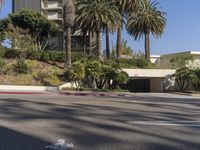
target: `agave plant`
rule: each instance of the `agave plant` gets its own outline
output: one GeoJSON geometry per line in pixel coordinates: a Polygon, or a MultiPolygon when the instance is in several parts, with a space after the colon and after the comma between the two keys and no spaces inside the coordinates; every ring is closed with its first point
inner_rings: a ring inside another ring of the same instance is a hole
{"type": "Polygon", "coordinates": [[[65,0],[63,4],[64,4],[63,11],[63,12],[64,28],[66,32],[66,39],[65,37],[66,43],[66,47],[65,45],[66,53],[66,64],[67,66],[71,66],[71,28],[72,28],[74,24],[75,14],[75,10],[74,1],[72,0],[65,0]]]}

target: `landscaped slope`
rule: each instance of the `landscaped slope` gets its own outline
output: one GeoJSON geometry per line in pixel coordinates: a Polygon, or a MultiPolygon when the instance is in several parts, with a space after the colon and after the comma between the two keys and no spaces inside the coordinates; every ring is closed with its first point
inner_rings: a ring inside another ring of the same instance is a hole
{"type": "Polygon", "coordinates": [[[1,66],[0,73],[0,84],[3,85],[50,85],[55,86],[63,83],[65,82],[61,80],[60,75],[62,75],[64,71],[64,69],[62,69],[63,64],[54,64],[48,63],[32,60],[26,60],[26,63],[28,67],[28,69],[27,73],[17,73],[15,67],[17,61],[15,60],[3,60],[5,63],[2,68],[1,66]]]}

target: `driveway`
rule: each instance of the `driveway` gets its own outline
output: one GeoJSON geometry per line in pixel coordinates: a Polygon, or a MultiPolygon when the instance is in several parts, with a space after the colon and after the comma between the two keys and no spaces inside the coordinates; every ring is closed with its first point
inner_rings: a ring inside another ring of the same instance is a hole
{"type": "Polygon", "coordinates": [[[0,95],[0,150],[45,150],[45,147],[54,143],[59,139],[65,139],[67,143],[73,143],[75,150],[200,150],[200,98],[181,95],[163,94],[135,94],[125,97],[110,97],[70,96],[51,94],[35,95],[0,95]]]}

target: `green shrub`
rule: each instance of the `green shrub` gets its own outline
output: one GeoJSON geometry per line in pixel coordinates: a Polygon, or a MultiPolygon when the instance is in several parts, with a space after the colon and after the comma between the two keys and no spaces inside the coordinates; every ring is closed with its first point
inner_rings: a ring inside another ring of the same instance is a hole
{"type": "Polygon", "coordinates": [[[141,57],[137,58],[136,62],[137,60],[137,65],[139,68],[143,68],[147,67],[149,63],[148,60],[143,57],[141,57]]]}
{"type": "Polygon", "coordinates": [[[27,55],[28,59],[35,60],[40,60],[41,56],[41,51],[36,50],[34,51],[28,51],[28,54],[27,55]]]}
{"type": "Polygon", "coordinates": [[[130,68],[137,67],[137,62],[135,58],[131,58],[133,59],[119,59],[117,62],[119,63],[120,67],[125,68],[130,68]]]}
{"type": "Polygon", "coordinates": [[[6,53],[6,48],[5,48],[1,46],[0,47],[0,57],[4,57],[6,53]]]}
{"type": "Polygon", "coordinates": [[[0,58],[0,73],[2,72],[4,65],[5,67],[5,62],[0,58]]]}
{"type": "Polygon", "coordinates": [[[28,66],[25,61],[26,60],[19,59],[21,60],[17,60],[17,62],[14,66],[14,69],[16,73],[23,74],[27,74],[29,70],[28,67],[28,66]]]}
{"type": "Polygon", "coordinates": [[[18,58],[19,58],[20,54],[19,53],[21,52],[13,49],[7,49],[4,57],[9,59],[18,58]]]}
{"type": "Polygon", "coordinates": [[[42,51],[40,58],[40,60],[46,62],[50,60],[49,53],[45,51],[42,51]]]}
{"type": "Polygon", "coordinates": [[[48,51],[49,55],[51,61],[61,62],[65,62],[66,60],[66,55],[64,51],[48,51]]]}
{"type": "Polygon", "coordinates": [[[48,78],[49,75],[48,72],[43,71],[39,71],[36,76],[37,80],[41,82],[44,82],[46,78],[48,78]]]}
{"type": "Polygon", "coordinates": [[[84,58],[87,58],[87,54],[80,52],[73,52],[72,55],[72,62],[78,61],[84,58]]]}
{"type": "Polygon", "coordinates": [[[196,70],[191,70],[190,79],[191,83],[195,90],[199,91],[200,89],[200,69],[194,69],[196,70]]]}

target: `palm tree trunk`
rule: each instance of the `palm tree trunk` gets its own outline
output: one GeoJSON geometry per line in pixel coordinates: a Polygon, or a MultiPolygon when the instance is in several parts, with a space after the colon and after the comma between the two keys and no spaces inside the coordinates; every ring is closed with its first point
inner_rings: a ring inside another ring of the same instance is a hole
{"type": "Polygon", "coordinates": [[[65,46],[66,54],[66,64],[69,68],[71,65],[71,27],[67,27],[66,32],[66,48],[65,46]]]}
{"type": "Polygon", "coordinates": [[[89,39],[89,55],[91,55],[91,44],[92,40],[91,37],[92,39],[91,35],[91,31],[87,31],[90,33],[88,33],[89,39]]]}
{"type": "Polygon", "coordinates": [[[121,34],[122,31],[121,26],[121,21],[120,21],[118,26],[117,33],[117,48],[116,46],[117,59],[121,58],[120,57],[121,45],[122,32],[121,34]]]}
{"type": "Polygon", "coordinates": [[[100,48],[100,44],[101,46],[100,42],[101,44],[100,39],[100,32],[98,31],[96,32],[97,40],[97,49],[96,47],[97,53],[97,55],[100,59],[100,53],[101,55],[100,48]]]}
{"type": "Polygon", "coordinates": [[[150,60],[150,44],[149,33],[146,33],[145,36],[145,57],[149,62],[150,60]]]}
{"type": "Polygon", "coordinates": [[[83,49],[85,55],[86,53],[86,36],[87,32],[85,33],[84,31],[83,36],[83,49]]]}
{"type": "Polygon", "coordinates": [[[106,28],[106,56],[109,60],[110,56],[110,46],[109,41],[110,43],[109,36],[109,30],[107,26],[106,28]]]}

